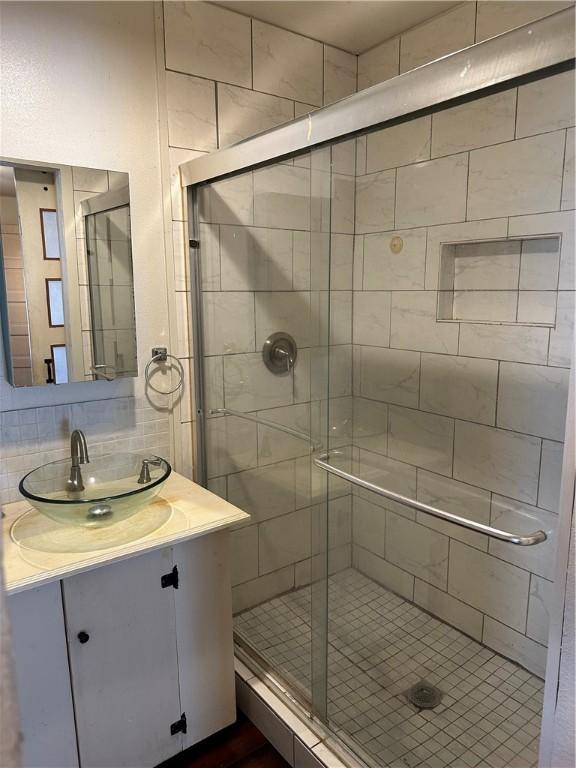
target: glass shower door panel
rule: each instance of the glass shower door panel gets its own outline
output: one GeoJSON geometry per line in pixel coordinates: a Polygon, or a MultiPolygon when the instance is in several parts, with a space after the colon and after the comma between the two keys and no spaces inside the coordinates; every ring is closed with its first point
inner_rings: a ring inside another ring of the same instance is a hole
{"type": "Polygon", "coordinates": [[[311,708],[314,690],[326,689],[325,662],[312,659],[325,648],[326,625],[325,534],[327,477],[312,468],[312,452],[326,445],[327,396],[330,179],[329,154],[315,152],[198,188],[197,205],[202,321],[204,443],[208,488],[251,514],[250,521],[232,532],[235,625],[237,641],[275,673],[311,708]]]}
{"type": "MultiPolygon", "coordinates": [[[[570,79],[561,74],[372,133],[356,140],[351,394],[348,398],[333,397],[338,375],[348,371],[331,346],[329,414],[329,464],[397,494],[486,525],[523,535],[543,529],[548,540],[531,546],[517,546],[453,524],[343,480],[337,493],[331,491],[328,515],[329,564],[328,721],[347,743],[373,763],[400,765],[536,765],[547,639],[547,606],[552,597],[559,490],[573,334],[574,298],[574,204],[569,155],[564,151],[574,119],[570,79]],[[536,92],[554,94],[567,113],[560,123],[550,116],[540,122],[515,104],[526,104],[536,92]],[[346,530],[352,555],[346,559],[346,530]]],[[[344,306],[339,238],[346,233],[335,229],[334,212],[342,197],[342,180],[332,198],[331,296],[344,306]]]]}

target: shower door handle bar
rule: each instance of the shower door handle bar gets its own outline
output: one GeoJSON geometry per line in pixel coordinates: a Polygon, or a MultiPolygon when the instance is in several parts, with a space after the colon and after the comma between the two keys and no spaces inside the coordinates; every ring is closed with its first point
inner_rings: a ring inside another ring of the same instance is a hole
{"type": "Polygon", "coordinates": [[[414,509],[452,523],[458,526],[513,544],[521,546],[530,546],[544,542],[547,538],[547,534],[540,529],[525,535],[512,533],[459,516],[404,496],[389,490],[328,464],[329,454],[323,454],[313,459],[315,466],[329,473],[383,497],[406,505],[414,509]]]}
{"type": "Polygon", "coordinates": [[[225,408],[210,409],[210,415],[222,414],[220,415],[227,415],[243,419],[280,431],[307,442],[310,446],[312,450],[317,450],[321,448],[322,444],[312,440],[311,436],[303,432],[296,430],[284,425],[280,424],[249,414],[225,408]]]}

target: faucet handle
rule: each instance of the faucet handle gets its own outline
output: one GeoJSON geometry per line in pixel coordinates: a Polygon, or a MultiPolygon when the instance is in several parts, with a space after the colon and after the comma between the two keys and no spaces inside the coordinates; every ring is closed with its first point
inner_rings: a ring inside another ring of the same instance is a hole
{"type": "Polygon", "coordinates": [[[151,482],[151,478],[149,468],[150,465],[156,466],[160,466],[162,462],[161,458],[157,456],[152,456],[149,458],[143,459],[141,468],[138,480],[138,484],[145,484],[151,482]]]}

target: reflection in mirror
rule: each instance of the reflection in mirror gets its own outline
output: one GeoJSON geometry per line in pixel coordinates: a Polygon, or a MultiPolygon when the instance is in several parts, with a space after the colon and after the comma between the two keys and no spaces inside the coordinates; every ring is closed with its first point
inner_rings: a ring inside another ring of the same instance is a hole
{"type": "Polygon", "coordinates": [[[127,173],[69,166],[43,166],[37,163],[4,161],[0,162],[0,319],[9,379],[13,386],[56,384],[78,381],[106,380],[137,375],[137,358],[130,219],[129,179],[127,173]]]}

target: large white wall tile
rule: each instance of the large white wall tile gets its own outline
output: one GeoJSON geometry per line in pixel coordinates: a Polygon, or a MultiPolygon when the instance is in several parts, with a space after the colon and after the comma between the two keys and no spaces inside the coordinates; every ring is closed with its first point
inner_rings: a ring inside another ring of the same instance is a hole
{"type": "MultiPolygon", "coordinates": [[[[247,290],[284,291],[292,289],[292,275],[293,251],[292,232],[285,230],[261,228],[229,226],[222,225],[220,229],[222,290],[236,291],[247,290]]],[[[203,252],[202,265],[204,269],[205,260],[203,252]]]]}
{"type": "Polygon", "coordinates": [[[458,324],[438,322],[436,318],[436,291],[406,291],[392,293],[391,328],[390,344],[394,347],[406,349],[453,354],[457,353],[458,341],[458,324]]]}
{"type": "Polygon", "coordinates": [[[560,204],[565,134],[560,131],[472,151],[470,155],[470,169],[468,185],[468,196],[467,219],[480,219],[506,215],[511,216],[557,210],[560,204]]]}
{"type": "Polygon", "coordinates": [[[529,671],[543,679],[545,675],[547,654],[546,647],[532,640],[521,633],[514,630],[502,623],[486,617],[484,625],[483,638],[483,643],[497,652],[508,658],[515,660],[529,671]]]}
{"type": "Polygon", "coordinates": [[[482,488],[486,488],[510,497],[531,503],[536,502],[540,456],[540,439],[508,431],[456,420],[454,454],[454,478],[482,488]]]}
{"type": "Polygon", "coordinates": [[[504,621],[510,626],[520,631],[524,631],[526,620],[530,577],[528,572],[459,542],[453,541],[450,548],[450,558],[448,580],[448,592],[491,617],[504,621]]]}
{"type": "Polygon", "coordinates": [[[401,38],[397,37],[380,44],[358,56],[358,91],[378,83],[386,80],[399,74],[399,61],[400,39],[401,38]]]}
{"type": "Polygon", "coordinates": [[[353,257],[354,239],[353,235],[345,234],[332,234],[330,238],[330,255],[329,272],[330,288],[333,290],[350,290],[352,287],[353,271],[353,257]]]}
{"type": "MultiPolygon", "coordinates": [[[[364,449],[360,449],[357,465],[355,472],[362,478],[391,491],[414,499],[416,495],[416,468],[410,465],[372,452],[364,449]]],[[[368,491],[357,489],[360,496],[367,498],[374,503],[387,508],[396,509],[395,503],[368,491]]],[[[415,514],[410,510],[406,513],[414,520],[415,514]]],[[[404,506],[402,510],[408,510],[404,506]]]]}
{"type": "Polygon", "coordinates": [[[448,569],[449,541],[448,537],[416,523],[390,511],[386,511],[386,524],[385,549],[386,559],[391,562],[421,579],[438,587],[446,588],[448,569]]]}
{"type": "Polygon", "coordinates": [[[551,607],[554,603],[554,583],[538,576],[532,575],[531,580],[528,613],[527,626],[526,633],[530,638],[543,645],[548,645],[549,616],[551,607]]]}
{"type": "Polygon", "coordinates": [[[317,106],[322,106],[323,44],[289,31],[275,27],[257,20],[253,20],[253,87],[257,90],[282,96],[317,106]]]}
{"type": "MultiPolygon", "coordinates": [[[[260,465],[270,464],[302,456],[309,456],[310,450],[310,445],[306,440],[289,435],[273,427],[258,425],[258,459],[260,465]]],[[[311,435],[311,405],[307,403],[273,409],[260,411],[259,415],[265,420],[287,426],[306,435],[311,435]]]]}
{"type": "Polygon", "coordinates": [[[466,188],[468,173],[468,155],[464,153],[400,168],[397,172],[396,215],[396,227],[413,227],[463,221],[466,217],[466,188]],[[450,178],[450,183],[445,182],[450,178]]]}
{"type": "Polygon", "coordinates": [[[561,244],[560,267],[558,286],[558,290],[574,290],[576,276],[574,271],[575,257],[575,242],[574,238],[575,220],[573,212],[558,212],[515,217],[511,218],[509,224],[509,236],[517,236],[562,234],[561,244]]]}
{"type": "Polygon", "coordinates": [[[497,423],[500,427],[559,441],[564,440],[568,393],[569,373],[567,369],[542,366],[501,362],[500,369],[497,423]]]}
{"type": "Polygon", "coordinates": [[[357,396],[353,398],[353,445],[378,453],[386,454],[387,450],[388,424],[388,410],[386,404],[357,396]]]}
{"type": "Polygon", "coordinates": [[[289,405],[293,402],[293,383],[291,375],[277,376],[267,369],[263,362],[261,352],[257,353],[228,355],[224,356],[224,387],[225,407],[242,412],[289,405]]]}
{"type": "Polygon", "coordinates": [[[557,301],[557,293],[554,291],[520,291],[518,298],[517,320],[519,323],[536,324],[544,324],[553,326],[555,322],[557,301]]]}
{"type": "Polygon", "coordinates": [[[452,294],[452,315],[446,319],[485,322],[515,322],[518,314],[518,294],[514,291],[472,290],[457,291],[452,294]]]}
{"type": "Polygon", "coordinates": [[[311,510],[307,508],[274,518],[260,524],[259,529],[259,572],[264,574],[302,560],[310,556],[311,552],[311,522],[310,518],[311,510]]]}
{"type": "Polygon", "coordinates": [[[560,489],[561,483],[563,451],[563,444],[544,440],[542,444],[542,455],[540,473],[540,480],[538,496],[538,506],[557,513],[559,508],[560,489]]]}
{"type": "Polygon", "coordinates": [[[384,170],[422,161],[430,158],[431,117],[427,116],[408,121],[367,135],[367,173],[384,170]]]}
{"type": "Polygon", "coordinates": [[[330,201],[330,226],[331,232],[342,233],[347,233],[351,235],[355,234],[355,181],[354,176],[336,173],[332,173],[332,189],[330,201]]]}
{"type": "Polygon", "coordinates": [[[257,438],[256,425],[245,420],[233,417],[209,418],[206,425],[206,446],[208,471],[209,477],[216,477],[256,466],[257,460],[257,438]]]}
{"type": "Polygon", "coordinates": [[[487,243],[474,243],[458,245],[455,249],[454,262],[454,288],[468,290],[474,289],[503,290],[510,289],[515,291],[518,287],[520,264],[520,241],[495,241],[487,243]]]}
{"type": "Polygon", "coordinates": [[[516,137],[523,137],[543,133],[573,126],[576,122],[575,107],[575,80],[574,71],[568,71],[551,77],[543,78],[519,87],[518,92],[518,104],[516,130],[516,137]]]}
{"type": "Polygon", "coordinates": [[[476,8],[474,4],[466,2],[449,11],[415,27],[402,35],[400,54],[400,72],[404,72],[473,44],[474,40],[476,8]]]}
{"type": "Polygon", "coordinates": [[[331,46],[324,45],[324,93],[323,104],[328,105],[356,92],[357,68],[357,59],[355,55],[331,46]]]}
{"type": "Polygon", "coordinates": [[[232,585],[234,586],[258,577],[258,533],[257,526],[251,524],[251,526],[232,531],[230,537],[231,558],[232,566],[232,585]]]}
{"type": "Polygon", "coordinates": [[[238,353],[255,351],[254,312],[254,299],[252,294],[248,293],[218,292],[204,292],[203,297],[203,308],[205,351],[207,355],[238,353]]]}
{"type": "Polygon", "coordinates": [[[563,210],[576,208],[575,197],[576,192],[575,175],[576,171],[575,158],[575,152],[576,134],[573,128],[567,131],[563,181],[561,207],[563,210]]]}
{"type": "Polygon", "coordinates": [[[394,227],[394,217],[396,174],[395,170],[390,170],[356,178],[356,233],[359,234],[389,230],[394,227]]]}
{"type": "Polygon", "coordinates": [[[353,499],[353,525],[352,529],[353,543],[383,557],[384,553],[385,527],[386,521],[386,512],[382,507],[378,506],[363,498],[356,496],[353,499]]]}
{"type": "Polygon", "coordinates": [[[454,417],[487,424],[494,424],[496,408],[496,399],[498,375],[498,362],[493,360],[485,360],[446,355],[422,354],[420,394],[420,409],[454,417]]]}
{"type": "Polygon", "coordinates": [[[254,172],[254,224],[265,227],[275,227],[289,229],[308,230],[310,226],[310,173],[309,169],[278,164],[254,172]]]}
{"type": "Polygon", "coordinates": [[[373,553],[360,547],[354,546],[353,563],[356,568],[373,580],[408,600],[412,601],[414,592],[414,576],[379,557],[373,553]]]}
{"type": "Polygon", "coordinates": [[[424,288],[424,278],[426,255],[426,229],[413,229],[393,231],[381,234],[372,234],[364,238],[363,263],[363,287],[367,290],[412,290],[424,288]],[[398,237],[402,243],[400,252],[394,252],[392,248],[398,249],[398,237]]]}
{"type": "Polygon", "coordinates": [[[234,613],[238,613],[256,605],[258,605],[278,595],[293,589],[295,585],[294,572],[294,567],[291,565],[270,573],[266,575],[234,587],[232,591],[233,609],[234,613]]]}
{"type": "Polygon", "coordinates": [[[355,344],[385,347],[389,346],[390,330],[390,318],[391,296],[389,291],[355,291],[354,296],[353,319],[353,340],[355,344]]]}
{"type": "MultiPolygon", "coordinates": [[[[352,341],[352,291],[335,291],[330,294],[330,333],[329,342],[331,345],[344,344],[350,344],[352,341]]],[[[322,304],[320,304],[320,322],[322,323],[325,317],[325,313],[322,309],[322,304]]],[[[320,294],[321,299],[326,294],[320,294]]],[[[319,338],[324,338],[321,332],[319,338]]]]}
{"type": "Polygon", "coordinates": [[[420,355],[416,352],[389,349],[378,347],[361,346],[359,378],[360,382],[360,389],[359,394],[370,399],[400,405],[417,407],[420,366],[420,355]]]}
{"type": "Polygon", "coordinates": [[[454,423],[452,419],[426,413],[411,409],[392,406],[389,412],[389,453],[391,457],[447,476],[452,474],[452,463],[454,432],[454,423]]]}
{"type": "Polygon", "coordinates": [[[249,225],[254,223],[253,218],[254,204],[252,171],[236,177],[216,182],[200,188],[198,198],[199,218],[201,222],[216,223],[236,225],[249,225]]]}
{"type": "Polygon", "coordinates": [[[532,0],[532,2],[518,2],[514,0],[479,0],[477,14],[476,41],[481,41],[544,17],[557,11],[569,7],[573,3],[556,0],[532,0]]]}
{"type": "Polygon", "coordinates": [[[215,86],[213,82],[199,78],[168,71],[166,75],[167,95],[168,129],[170,146],[198,150],[214,150],[217,146],[215,86]]]}
{"type": "Polygon", "coordinates": [[[422,607],[428,612],[464,632],[468,635],[479,641],[481,640],[483,619],[482,613],[469,606],[453,597],[444,591],[435,587],[426,581],[421,580],[417,578],[415,582],[414,602],[422,607]]]}
{"type": "Polygon", "coordinates": [[[432,157],[452,154],[514,139],[516,99],[516,89],[511,89],[435,113],[432,118],[432,157]]]}
{"type": "Polygon", "coordinates": [[[294,116],[294,107],[292,101],[274,96],[230,85],[218,83],[218,123],[219,147],[228,146],[252,135],[292,120],[294,116]]]}
{"type": "Polygon", "coordinates": [[[560,253],[560,243],[558,238],[532,238],[522,241],[522,250],[520,274],[520,278],[518,286],[520,290],[535,290],[539,291],[550,290],[555,291],[558,285],[560,253]]]}
{"type": "MultiPolygon", "coordinates": [[[[268,336],[280,329],[290,333],[295,340],[298,348],[312,346],[315,342],[314,336],[317,332],[311,316],[310,294],[305,292],[259,292],[255,295],[256,309],[256,344],[260,350],[268,336]]],[[[325,310],[325,320],[327,314],[325,310]]]]}
{"type": "Polygon", "coordinates": [[[260,522],[286,513],[294,510],[296,506],[295,483],[295,465],[292,460],[229,475],[228,480],[228,501],[251,515],[251,522],[260,522]]]}
{"type": "Polygon", "coordinates": [[[559,366],[568,367],[572,364],[574,345],[574,333],[575,295],[574,291],[559,291],[558,296],[556,310],[556,321],[555,328],[551,329],[550,334],[550,344],[548,354],[548,364],[551,366],[559,366]]]}
{"type": "Polygon", "coordinates": [[[542,327],[512,326],[485,324],[462,323],[459,342],[459,354],[464,356],[490,358],[516,362],[537,363],[543,364],[546,362],[549,332],[548,328],[542,327]]]}
{"type": "Polygon", "coordinates": [[[169,2],[164,5],[165,23],[166,68],[247,87],[251,87],[251,23],[249,18],[209,3],[199,2],[169,2]]]}

